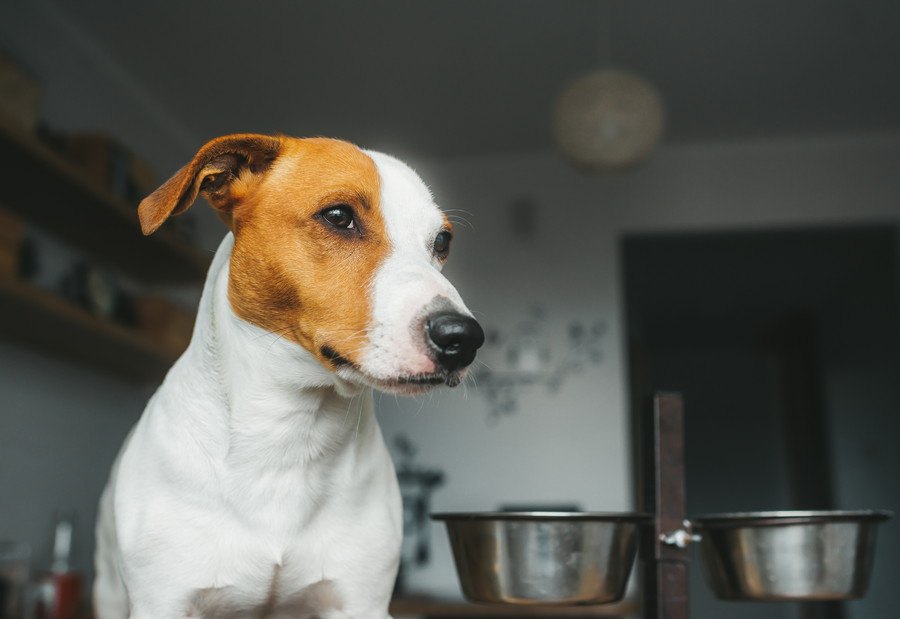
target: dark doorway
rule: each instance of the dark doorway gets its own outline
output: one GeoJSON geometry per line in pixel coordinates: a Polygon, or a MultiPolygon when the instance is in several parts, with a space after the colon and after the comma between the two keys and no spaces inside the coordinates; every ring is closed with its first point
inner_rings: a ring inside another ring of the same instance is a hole
{"type": "MultiPolygon", "coordinates": [[[[628,236],[623,244],[628,330],[631,400],[637,407],[653,389],[682,390],[686,400],[687,497],[689,513],[786,509],[889,508],[900,502],[896,480],[900,474],[900,461],[890,444],[900,438],[897,406],[900,387],[900,306],[897,241],[898,229],[890,225],[768,231],[628,236]],[[869,464],[860,467],[857,451],[873,450],[869,464]],[[880,432],[895,432],[891,442],[871,436],[880,432]]],[[[845,605],[745,604],[718,602],[701,580],[697,564],[692,575],[692,617],[837,619],[851,616],[880,617],[881,598],[845,605]]],[[[890,576],[900,540],[893,532],[883,536],[879,551],[882,577],[890,576]]],[[[893,605],[893,588],[886,583],[877,594],[893,605]]]]}

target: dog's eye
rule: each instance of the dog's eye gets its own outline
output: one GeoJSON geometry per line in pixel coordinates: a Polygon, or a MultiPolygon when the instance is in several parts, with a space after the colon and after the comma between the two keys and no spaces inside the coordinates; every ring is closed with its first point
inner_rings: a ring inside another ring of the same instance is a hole
{"type": "Polygon", "coordinates": [[[449,252],[449,247],[452,236],[450,232],[446,231],[440,231],[435,238],[433,245],[434,252],[444,258],[449,252]]]}
{"type": "Polygon", "coordinates": [[[321,212],[321,216],[330,224],[337,228],[350,230],[356,228],[354,216],[352,209],[346,205],[335,205],[327,208],[321,212]]]}

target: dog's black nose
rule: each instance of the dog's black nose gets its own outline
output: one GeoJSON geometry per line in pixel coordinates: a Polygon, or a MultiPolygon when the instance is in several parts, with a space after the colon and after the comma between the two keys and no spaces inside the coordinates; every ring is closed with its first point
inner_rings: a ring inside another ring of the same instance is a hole
{"type": "Polygon", "coordinates": [[[457,313],[447,313],[434,314],[428,317],[425,322],[426,337],[435,353],[437,362],[441,368],[447,371],[452,371],[470,365],[474,359],[476,351],[484,342],[484,333],[477,321],[470,317],[457,313]]]}

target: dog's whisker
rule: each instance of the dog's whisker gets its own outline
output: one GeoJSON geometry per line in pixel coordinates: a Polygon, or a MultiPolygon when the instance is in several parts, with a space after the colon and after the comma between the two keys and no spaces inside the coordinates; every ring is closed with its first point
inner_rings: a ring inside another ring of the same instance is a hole
{"type": "Polygon", "coordinates": [[[349,331],[358,334],[367,334],[369,330],[368,328],[358,329],[346,328],[342,328],[333,328],[329,329],[329,332],[344,332],[349,331]]]}
{"type": "Polygon", "coordinates": [[[356,438],[358,441],[359,435],[359,431],[362,417],[363,407],[359,405],[358,419],[356,427],[356,438]]]}
{"type": "Polygon", "coordinates": [[[459,220],[454,222],[458,227],[462,227],[466,228],[470,230],[474,230],[474,226],[470,223],[466,221],[459,220]]]}
{"type": "Polygon", "coordinates": [[[354,397],[351,397],[344,417],[342,421],[341,428],[345,427],[346,422],[349,417],[349,414],[353,404],[354,397]]]}
{"type": "Polygon", "coordinates": [[[466,380],[472,382],[474,388],[477,390],[478,386],[477,379],[477,374],[473,372],[469,372],[466,377],[466,380]]]}
{"type": "Polygon", "coordinates": [[[259,335],[252,339],[260,339],[269,335],[276,335],[292,329],[293,327],[291,324],[286,326],[282,327],[271,330],[266,331],[259,335]]]}
{"type": "Polygon", "coordinates": [[[448,220],[455,224],[465,227],[471,230],[474,230],[474,225],[467,220],[455,217],[448,217],[448,220]]]}
{"type": "Polygon", "coordinates": [[[447,218],[452,221],[459,221],[467,223],[471,223],[469,219],[463,215],[453,214],[452,213],[447,215],[447,218]]]}
{"type": "Polygon", "coordinates": [[[491,371],[493,371],[493,368],[486,362],[476,357],[475,361],[478,365],[482,366],[491,371]]]}
{"type": "Polygon", "coordinates": [[[283,335],[278,335],[269,345],[266,349],[266,350],[263,356],[265,358],[271,351],[271,350],[275,343],[276,343],[284,337],[283,335]]]}

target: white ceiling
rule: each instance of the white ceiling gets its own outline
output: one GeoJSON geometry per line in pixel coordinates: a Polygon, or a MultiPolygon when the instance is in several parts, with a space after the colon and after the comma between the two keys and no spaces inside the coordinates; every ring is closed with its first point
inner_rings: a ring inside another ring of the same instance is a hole
{"type": "Polygon", "coordinates": [[[826,132],[868,131],[900,127],[900,3],[895,0],[680,0],[613,0],[606,6],[594,0],[440,0],[318,1],[156,0],[152,2],[96,1],[64,4],[65,10],[178,120],[200,139],[240,130],[340,136],[383,150],[400,149],[430,158],[550,148],[549,115],[555,97],[568,81],[597,65],[607,26],[613,62],[645,75],[659,87],[668,105],[668,139],[680,141],[826,132]]]}

